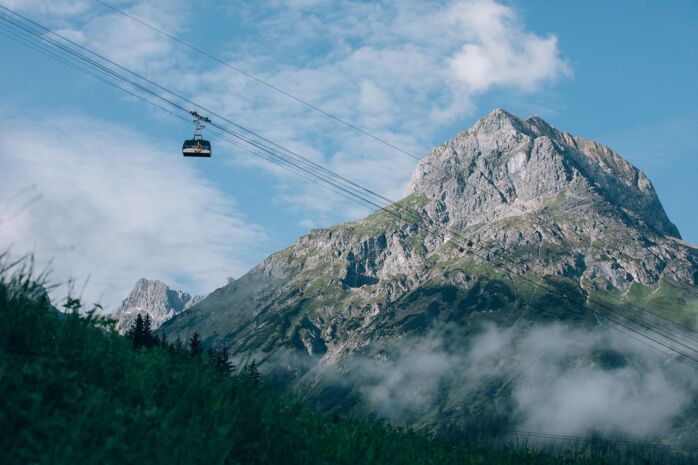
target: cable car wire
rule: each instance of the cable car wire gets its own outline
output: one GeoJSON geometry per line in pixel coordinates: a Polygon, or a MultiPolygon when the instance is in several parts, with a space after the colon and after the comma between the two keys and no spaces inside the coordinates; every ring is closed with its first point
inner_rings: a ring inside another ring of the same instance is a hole
{"type": "Polygon", "coordinates": [[[147,28],[164,36],[174,41],[183,46],[239,73],[248,78],[293,100],[339,123],[375,140],[395,150],[416,160],[420,160],[421,158],[382,138],[367,130],[362,128],[315,105],[251,73],[246,71],[241,68],[215,56],[208,52],[185,41],[180,39],[174,35],[102,0],[93,0],[96,2],[142,25],[147,28]]]}
{"type": "MultiPolygon", "coordinates": [[[[559,435],[514,430],[512,433],[538,438],[562,440],[588,441],[590,440],[644,447],[659,448],[676,451],[695,451],[695,448],[689,448],[673,445],[646,443],[609,439],[597,438],[589,438],[577,436],[559,435]]],[[[20,43],[55,59],[79,71],[101,80],[107,83],[168,113],[181,119],[187,120],[162,106],[128,90],[89,71],[66,60],[61,59],[58,55],[50,53],[46,50],[33,46],[29,43],[21,41],[17,41],[20,43]]],[[[219,135],[229,142],[235,145],[246,149],[247,151],[252,152],[249,148],[234,140],[226,137],[222,134],[219,135]]],[[[307,176],[302,172],[295,172],[311,182],[322,185],[314,179],[307,176]]],[[[273,163],[280,164],[280,161],[264,157],[258,151],[257,155],[273,163]]],[[[621,331],[628,336],[648,346],[648,344],[640,339],[635,338],[631,335],[621,331]]],[[[14,40],[17,40],[9,34],[1,33],[4,36],[14,40]]],[[[340,192],[337,192],[347,198],[354,201],[340,192]]],[[[647,338],[647,335],[641,335],[642,337],[647,338]]],[[[486,257],[485,261],[490,262],[486,257]]],[[[628,328],[632,331],[635,332],[632,328],[628,328]]],[[[670,346],[669,350],[674,351],[670,346]]],[[[328,187],[326,184],[322,187],[328,187]]],[[[399,219],[403,219],[400,215],[399,219]]]]}
{"type": "MultiPolygon", "coordinates": [[[[307,107],[341,124],[375,140],[395,150],[400,153],[416,160],[421,161],[438,170],[443,170],[429,162],[378,136],[370,131],[360,127],[333,114],[253,74],[198,47],[193,45],[162,29],[103,0],[93,0],[99,4],[193,51],[217,63],[227,67],[256,82],[302,104],[307,107]]],[[[677,279],[677,284],[666,280],[667,284],[675,288],[680,289],[698,298],[698,292],[684,286],[676,285],[683,284],[674,270],[671,271],[677,279]]],[[[698,331],[684,325],[659,314],[652,313],[656,316],[691,332],[698,333],[698,331]]],[[[662,259],[648,247],[647,251],[657,259],[662,259]]],[[[514,204],[507,204],[517,209],[514,204]]],[[[522,209],[518,208],[523,213],[527,213],[522,209]]],[[[577,234],[579,238],[583,236],[577,234]]],[[[592,246],[591,241],[588,246],[592,246]]]]}
{"type": "MultiPolygon", "coordinates": [[[[391,200],[344,177],[335,173],[316,163],[239,124],[220,114],[191,100],[184,96],[155,82],[139,73],[130,70],[102,55],[42,25],[37,22],[6,7],[0,5],[1,8],[12,13],[47,33],[51,34],[123,71],[136,77],[174,97],[207,113],[243,131],[268,143],[317,169],[321,170],[354,187],[365,191],[388,203],[393,203],[391,200]]],[[[136,82],[87,57],[82,56],[81,58],[95,65],[143,91],[147,92],[187,113],[192,112],[182,105],[174,103],[172,99],[166,98],[145,88],[142,84],[136,82]]],[[[54,41],[54,45],[58,46],[75,56],[75,52],[54,41]]],[[[37,34],[32,30],[33,35],[37,34]]],[[[23,29],[27,29],[20,25],[23,29]]]]}
{"type": "MultiPolygon", "coordinates": [[[[160,95],[152,90],[138,83],[133,81],[132,79],[124,78],[124,76],[109,69],[97,63],[90,59],[85,60],[85,56],[76,55],[74,51],[70,50],[66,50],[66,47],[61,47],[61,44],[57,44],[54,40],[49,43],[85,61],[89,64],[96,66],[101,70],[107,73],[116,78],[128,83],[132,85],[139,90],[150,94],[157,98],[162,100],[166,103],[172,105],[181,110],[189,112],[189,111],[181,105],[179,105],[169,99],[164,98],[160,95]]],[[[599,316],[617,324],[623,327],[625,327],[629,330],[634,332],[641,336],[653,341],[655,343],[665,347],[679,355],[681,355],[694,361],[698,361],[696,359],[676,349],[676,348],[666,344],[648,335],[629,327],[622,322],[608,316],[599,314],[599,316]]],[[[509,268],[509,272],[518,277],[529,281],[533,285],[545,289],[549,292],[557,294],[566,299],[569,300],[569,296],[564,294],[560,294],[556,289],[551,289],[550,286],[545,286],[540,283],[534,281],[530,281],[530,278],[523,276],[519,275],[513,270],[509,268]]],[[[501,265],[494,264],[492,260],[487,257],[484,257],[475,253],[474,255],[491,264],[497,266],[507,269],[501,265]]],[[[442,236],[445,244],[455,237],[463,238],[457,233],[450,238],[452,239],[447,239],[448,236],[445,234],[441,234],[441,238],[442,236]]],[[[386,210],[387,211],[401,221],[405,221],[405,218],[399,213],[395,214],[392,210],[386,210]]],[[[235,137],[240,137],[240,134],[235,133],[226,128],[219,126],[220,129],[228,133],[230,133],[235,137]]],[[[664,334],[660,334],[660,336],[664,337],[680,345],[685,346],[679,342],[672,339],[668,336],[664,334]]],[[[100,55],[87,49],[83,47],[78,44],[75,44],[79,47],[90,52],[92,54],[96,56],[101,57],[100,55]]],[[[154,84],[158,87],[162,89],[171,94],[178,95],[161,86],[154,84]]],[[[125,70],[147,81],[152,83],[152,81],[146,79],[136,73],[125,70]]],[[[619,315],[620,317],[638,323],[634,320],[625,315],[619,315]]],[[[333,174],[334,176],[334,173],[324,168],[325,167],[320,167],[323,172],[333,174]]],[[[650,327],[642,325],[646,330],[657,332],[657,331],[650,327]]],[[[269,148],[265,146],[256,146],[260,148],[265,151],[269,152],[269,148]]],[[[372,202],[369,204],[371,204],[382,210],[386,209],[372,202]]],[[[283,149],[286,149],[273,142],[270,142],[274,145],[283,149]]],[[[320,177],[315,173],[308,173],[315,177],[320,177]]],[[[44,27],[39,25],[41,27],[49,32],[56,34],[44,27]]],[[[38,36],[41,40],[46,40],[46,38],[42,36],[38,36]]],[[[616,312],[611,307],[607,307],[611,310],[611,313],[616,312]]],[[[30,33],[37,35],[35,31],[29,30],[30,33]]],[[[426,231],[432,235],[435,235],[433,231],[426,231]]],[[[356,193],[352,192],[350,194],[357,197],[356,193]]],[[[115,66],[125,69],[116,63],[115,66]]],[[[350,181],[350,183],[356,186],[361,187],[354,183],[350,181]]],[[[595,301],[591,298],[587,298],[588,301],[595,301]]],[[[326,182],[328,181],[324,178],[319,178],[326,182]]],[[[235,126],[240,127],[240,126],[233,122],[232,122],[235,126]]],[[[597,315],[597,310],[596,312],[593,308],[592,311],[597,315]]],[[[3,7],[1,7],[6,10],[13,11],[3,7]]],[[[30,20],[28,20],[35,24],[39,24],[30,20]]],[[[242,128],[249,132],[252,132],[244,128],[242,128]]],[[[415,225],[419,227],[421,223],[415,225]]],[[[482,250],[479,246],[477,250],[482,250]]],[[[606,305],[601,304],[602,307],[606,305]]],[[[7,19],[4,16],[3,19],[7,19]]],[[[248,139],[247,142],[251,142],[248,139]]],[[[600,302],[594,302],[598,304],[600,302]]],[[[106,61],[110,62],[108,59],[106,61]]],[[[285,150],[287,152],[291,151],[285,150]]],[[[471,244],[468,245],[471,247],[471,244]]],[[[22,28],[26,30],[26,28],[22,28]]],[[[182,98],[181,96],[178,97],[182,98]]]]}
{"type": "MultiPolygon", "coordinates": [[[[147,92],[171,105],[174,104],[178,108],[187,111],[180,105],[178,105],[171,101],[172,100],[165,99],[159,94],[155,93],[148,89],[129,79],[125,79],[126,82],[133,85],[140,90],[147,92]]],[[[88,64],[95,64],[101,69],[107,72],[113,76],[123,80],[123,76],[118,75],[111,70],[106,69],[102,66],[100,66],[92,60],[87,59],[88,64]]],[[[677,351],[675,347],[667,346],[669,345],[664,344],[664,346],[677,353],[684,356],[691,357],[681,351],[677,351]]],[[[400,214],[395,215],[392,211],[388,210],[388,212],[392,214],[402,221],[406,219],[400,214]]],[[[372,205],[380,209],[385,210],[385,208],[373,202],[368,201],[372,205]]],[[[683,344],[670,338],[670,337],[662,333],[661,336],[668,338],[674,342],[678,342],[679,345],[686,346],[683,344]]],[[[622,325],[620,321],[610,318],[606,314],[606,318],[611,321],[622,325]]],[[[482,260],[493,264],[491,260],[486,257],[479,256],[482,260]]],[[[62,47],[54,42],[50,41],[51,44],[65,50],[65,47],[62,47]]],[[[654,338],[649,339],[658,344],[661,344],[661,342],[654,338]]],[[[260,148],[268,152],[269,152],[268,148],[257,145],[260,148]]],[[[447,242],[447,238],[446,235],[442,235],[444,242],[447,242]]],[[[630,319],[631,321],[635,321],[624,315],[621,315],[622,318],[630,319]]],[[[220,127],[220,129],[230,132],[227,128],[220,127]]],[[[645,325],[641,325],[649,330],[653,329],[645,325]]],[[[358,197],[355,193],[351,192],[350,191],[350,195],[358,197]]],[[[308,173],[313,176],[318,177],[316,173],[308,173]]],[[[535,283],[531,283],[540,287],[540,283],[535,283]]],[[[233,134],[235,136],[240,138],[240,134],[233,134]]],[[[547,290],[550,292],[550,287],[546,286],[547,290]]],[[[633,331],[633,329],[626,326],[629,330],[633,331]]],[[[67,51],[74,55],[76,55],[71,51],[67,51]]],[[[33,31],[28,31],[34,34],[36,33],[33,31]]],[[[41,37],[43,41],[46,38],[41,37]]],[[[78,55],[79,58],[85,58],[78,55]]],[[[434,232],[426,231],[432,234],[434,232]]],[[[511,271],[516,274],[513,270],[509,270],[511,271]]],[[[305,171],[309,171],[303,168],[305,171]]],[[[323,170],[326,172],[329,170],[323,170]]],[[[271,153],[269,154],[276,155],[271,153]]],[[[347,189],[342,188],[343,190],[347,189]]],[[[252,142],[254,144],[256,143],[252,142]]],[[[327,180],[323,179],[325,181],[327,180]]]]}
{"type": "MultiPolygon", "coordinates": [[[[186,121],[190,120],[142,96],[116,84],[103,77],[60,56],[44,48],[35,45],[28,41],[0,31],[0,35],[6,37],[30,48],[54,59],[76,70],[99,80],[131,95],[177,118],[186,121]]],[[[333,188],[333,186],[319,183],[318,180],[308,175],[308,173],[299,169],[297,165],[288,163],[284,163],[284,159],[270,157],[265,153],[259,150],[255,150],[231,138],[227,137],[225,133],[221,131],[209,131],[218,135],[226,141],[266,160],[279,166],[295,168],[295,173],[312,183],[323,186],[351,201],[358,200],[349,196],[344,192],[333,188]]],[[[375,204],[366,205],[366,206],[376,208],[375,204]]]]}

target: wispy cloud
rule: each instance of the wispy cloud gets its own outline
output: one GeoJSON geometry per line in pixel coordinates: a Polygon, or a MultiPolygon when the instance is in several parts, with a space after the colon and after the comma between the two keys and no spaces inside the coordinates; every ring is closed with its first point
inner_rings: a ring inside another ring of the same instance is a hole
{"type": "Polygon", "coordinates": [[[353,391],[368,410],[386,418],[407,421],[428,418],[435,413],[446,415],[454,425],[472,426],[482,434],[499,434],[503,429],[583,436],[598,434],[607,437],[623,437],[638,440],[669,440],[677,443],[681,431],[691,431],[691,426],[681,422],[683,414],[695,400],[696,380],[692,368],[673,361],[609,328],[576,328],[556,323],[516,328],[487,325],[478,334],[465,334],[462,328],[450,326],[435,328],[420,337],[409,337],[389,345],[377,344],[345,357],[337,367],[325,364],[316,366],[314,371],[326,380],[353,391]],[[498,418],[487,432],[489,418],[498,418]]]}
{"type": "MultiPolygon", "coordinates": [[[[392,4],[376,4],[350,1],[330,2],[297,2],[260,8],[242,7],[257,40],[241,49],[236,41],[227,54],[236,64],[334,114],[361,126],[419,156],[434,143],[434,136],[476,110],[476,97],[493,89],[502,88],[528,93],[571,73],[570,67],[562,57],[554,34],[544,37],[527,30],[514,9],[491,0],[451,2],[403,2],[392,4]]],[[[399,198],[414,166],[414,160],[332,121],[254,82],[242,80],[222,67],[199,78],[209,84],[215,80],[220,84],[203,91],[200,98],[212,102],[216,100],[246,124],[285,144],[309,147],[311,153],[319,150],[330,167],[386,195],[399,198]],[[231,85],[222,93],[224,83],[231,85]]]]}
{"type": "Polygon", "coordinates": [[[56,20],[71,19],[88,12],[92,6],[90,0],[5,0],[4,5],[10,8],[23,12],[27,12],[44,17],[56,20]]]}
{"type": "MultiPolygon", "coordinates": [[[[159,71],[158,77],[163,78],[169,72],[174,72],[174,67],[184,56],[169,39],[91,0],[9,0],[5,5],[36,20],[65,37],[89,48],[124,66],[141,73],[152,73],[159,71]]],[[[183,25],[182,19],[187,17],[188,9],[184,3],[178,0],[167,1],[155,0],[139,2],[112,2],[130,14],[140,18],[160,28],[177,33],[181,32],[183,25]]]]}
{"type": "MultiPolygon", "coordinates": [[[[244,26],[245,36],[234,34],[212,52],[272,83],[419,156],[434,143],[439,134],[476,110],[478,96],[497,87],[527,93],[570,73],[554,36],[541,36],[528,30],[513,8],[491,0],[372,3],[346,1],[236,2],[215,8],[233,10],[231,31],[244,26]]],[[[93,261],[106,256],[112,273],[122,273],[118,287],[106,300],[123,295],[124,283],[143,275],[163,273],[163,280],[202,292],[230,274],[238,275],[251,260],[230,250],[237,239],[254,248],[248,225],[222,195],[191,171],[180,171],[167,159],[161,158],[174,181],[151,181],[142,173],[157,173],[160,168],[154,162],[137,171],[115,162],[126,158],[133,167],[145,163],[109,148],[140,140],[135,132],[124,138],[124,129],[92,122],[82,133],[91,135],[78,141],[82,154],[63,148],[57,135],[66,130],[56,121],[43,121],[46,130],[28,131],[26,140],[37,140],[17,160],[2,160],[15,179],[3,187],[5,193],[35,183],[45,196],[4,238],[23,249],[75,247],[70,254],[54,254],[60,276],[93,272],[93,289],[107,290],[108,278],[100,278],[93,261]],[[150,211],[135,193],[110,176],[112,167],[123,171],[121,179],[134,178],[162,213],[150,211]],[[165,217],[183,216],[193,220],[174,227],[165,217]],[[60,233],[36,226],[47,216],[60,233]],[[179,182],[192,187],[187,195],[176,193],[179,182]],[[108,161],[86,155],[102,149],[108,161]],[[102,186],[120,194],[118,203],[102,186]],[[177,269],[192,277],[189,285],[177,269]],[[45,155],[41,166],[36,153],[45,155]],[[74,185],[67,173],[79,180],[74,185]]],[[[5,4],[31,16],[66,35],[236,121],[357,182],[394,199],[400,198],[416,161],[311,110],[223,66],[208,62],[164,37],[92,1],[11,0],[5,4]]],[[[293,210],[304,227],[326,225],[367,214],[368,210],[266,163],[216,141],[217,154],[232,153],[231,164],[254,164],[276,177],[277,201],[293,210]]],[[[185,34],[192,23],[199,24],[196,10],[184,2],[118,1],[116,6],[172,33],[185,34]]],[[[129,153],[151,153],[148,163],[165,155],[141,140],[129,153]]]]}
{"type": "MultiPolygon", "coordinates": [[[[246,70],[346,120],[365,128],[418,156],[436,142],[436,136],[476,110],[476,97],[496,88],[528,93],[571,73],[554,35],[542,36],[528,30],[512,7],[490,0],[471,0],[440,2],[427,0],[385,4],[343,0],[335,2],[305,1],[260,3],[238,2],[217,8],[230,10],[231,31],[244,26],[246,36],[235,34],[215,52],[246,70]]],[[[141,71],[278,142],[394,199],[400,198],[416,161],[353,131],[225,67],[208,62],[205,66],[189,66],[202,59],[154,32],[102,6],[80,2],[49,2],[35,0],[16,4],[25,11],[34,11],[65,33],[130,68],[141,71]]],[[[318,195],[317,186],[297,181],[269,165],[260,164],[280,177],[282,200],[302,206],[308,215],[316,215],[319,223],[332,222],[365,212],[334,195],[320,202],[299,202],[305,197],[318,195]]],[[[118,6],[152,24],[176,34],[189,27],[181,19],[195,17],[196,12],[182,2],[167,2],[167,9],[158,2],[118,2],[118,6]]]]}
{"type": "MultiPolygon", "coordinates": [[[[118,304],[139,277],[159,278],[173,286],[195,292],[207,292],[223,285],[226,276],[239,276],[255,261],[265,240],[265,233],[240,214],[235,204],[179,156],[161,149],[155,141],[147,141],[137,134],[122,127],[75,117],[20,122],[0,128],[0,140],[12,140],[12,148],[4,143],[4,150],[12,150],[12,156],[0,158],[0,172],[7,174],[0,185],[1,212],[4,220],[0,226],[0,243],[16,254],[34,252],[43,266],[52,257],[53,278],[62,280],[70,277],[79,280],[91,277],[84,297],[89,301],[99,300],[110,306],[118,304]],[[75,127],[81,127],[80,137],[75,136],[75,127]],[[25,199],[35,199],[24,208],[25,199]]],[[[56,296],[63,297],[65,288],[56,291],[56,296]]]]}

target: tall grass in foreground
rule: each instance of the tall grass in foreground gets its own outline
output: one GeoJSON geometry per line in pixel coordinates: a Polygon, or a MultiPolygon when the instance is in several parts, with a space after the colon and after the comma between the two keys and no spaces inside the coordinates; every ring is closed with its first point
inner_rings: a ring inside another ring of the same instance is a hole
{"type": "Polygon", "coordinates": [[[492,450],[429,437],[419,433],[358,419],[333,420],[307,411],[289,397],[277,391],[246,370],[230,375],[213,366],[205,355],[193,355],[185,351],[174,352],[158,347],[134,349],[133,341],[114,332],[107,323],[91,313],[79,316],[77,302],[69,300],[70,313],[55,312],[41,297],[40,287],[24,272],[0,274],[0,464],[208,464],[560,464],[613,463],[609,457],[571,456],[564,458],[534,452],[525,448],[492,450]]]}

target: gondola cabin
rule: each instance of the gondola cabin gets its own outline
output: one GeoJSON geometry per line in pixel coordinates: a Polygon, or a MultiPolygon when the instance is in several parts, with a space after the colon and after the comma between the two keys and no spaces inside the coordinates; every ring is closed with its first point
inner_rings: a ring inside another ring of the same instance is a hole
{"type": "Polygon", "coordinates": [[[208,141],[203,139],[202,132],[205,126],[205,123],[211,123],[210,119],[204,116],[200,115],[196,111],[191,111],[190,114],[192,115],[195,126],[194,134],[192,139],[185,140],[182,147],[183,156],[188,157],[204,157],[208,158],[211,157],[211,143],[208,141]]]}
{"type": "Polygon", "coordinates": [[[183,144],[182,149],[183,156],[188,157],[211,157],[211,145],[209,141],[202,139],[197,138],[189,140],[185,140],[183,144]]]}

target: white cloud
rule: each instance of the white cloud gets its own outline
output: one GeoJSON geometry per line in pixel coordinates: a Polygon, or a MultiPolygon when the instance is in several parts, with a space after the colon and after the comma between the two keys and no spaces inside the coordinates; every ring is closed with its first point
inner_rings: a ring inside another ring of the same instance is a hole
{"type": "MultiPolygon", "coordinates": [[[[53,258],[54,279],[61,280],[71,277],[81,281],[89,276],[90,280],[85,297],[92,302],[102,295],[102,302],[111,306],[118,305],[139,277],[161,279],[172,286],[195,292],[207,292],[222,285],[226,276],[240,276],[258,257],[260,245],[265,243],[265,234],[239,214],[233,201],[205,180],[190,161],[181,157],[176,146],[169,150],[124,128],[77,118],[60,118],[2,127],[0,134],[4,150],[13,155],[0,158],[0,167],[4,180],[0,185],[0,211],[4,220],[0,225],[0,243],[16,254],[34,252],[42,264],[53,258]],[[42,196],[23,209],[22,204],[38,194],[42,196]]],[[[58,289],[55,296],[63,297],[64,289],[58,289]]]]}
{"type": "MultiPolygon", "coordinates": [[[[231,60],[237,65],[337,116],[364,128],[418,156],[435,143],[435,136],[475,110],[475,98],[490,90],[500,88],[528,93],[571,73],[569,67],[561,56],[555,35],[543,37],[527,30],[512,8],[490,0],[448,2],[403,2],[392,4],[369,4],[351,1],[304,3],[301,8],[279,4],[250,13],[249,28],[259,31],[260,37],[241,51],[237,40],[231,46],[231,60]]],[[[325,163],[363,185],[398,200],[414,166],[414,160],[332,121],[252,81],[243,80],[220,67],[197,78],[207,85],[197,86],[199,98],[215,107],[227,109],[246,125],[283,144],[313,149],[298,152],[315,156],[319,150],[325,163]]],[[[318,195],[316,186],[295,183],[295,191],[306,189],[309,195],[318,195]]],[[[330,209],[348,216],[349,205],[345,200],[330,209]]],[[[309,202],[308,210],[316,208],[309,202]]]]}
{"type": "Polygon", "coordinates": [[[513,10],[490,0],[479,0],[454,5],[447,15],[451,24],[462,29],[471,38],[460,49],[448,59],[448,67],[456,84],[463,86],[468,93],[483,92],[495,86],[506,86],[527,91],[533,91],[541,84],[571,73],[570,68],[559,56],[557,40],[555,36],[544,38],[526,31],[519,22],[513,10]]]}
{"type": "Polygon", "coordinates": [[[316,373],[358,394],[370,411],[398,422],[429,418],[435,412],[467,427],[473,427],[481,435],[502,434],[502,428],[547,433],[580,436],[599,434],[603,437],[650,441],[679,442],[684,432],[691,431],[692,419],[683,417],[696,400],[696,377],[693,368],[671,360],[607,327],[575,327],[554,323],[507,327],[488,325],[478,334],[468,334],[452,324],[434,328],[422,335],[362,348],[361,354],[348,355],[341,363],[341,370],[322,364],[316,366],[316,373]],[[493,423],[486,423],[492,416],[499,420],[493,423]]]}
{"type": "MultiPolygon", "coordinates": [[[[161,73],[174,72],[173,68],[184,55],[178,51],[171,40],[116,12],[93,1],[82,0],[78,1],[12,0],[6,6],[23,14],[61,35],[105,56],[123,66],[138,72],[161,73]]],[[[109,2],[128,13],[152,25],[175,34],[182,30],[182,18],[187,18],[186,9],[180,1],[169,1],[156,0],[145,2],[109,2]]],[[[54,40],[61,40],[54,36],[54,40]]]]}
{"type": "Polygon", "coordinates": [[[55,18],[60,18],[73,17],[77,15],[83,14],[90,10],[91,4],[90,0],[7,0],[2,3],[7,7],[22,12],[28,12],[33,14],[55,18]]]}
{"type": "MultiPolygon", "coordinates": [[[[303,1],[291,3],[275,2],[262,5],[239,2],[230,7],[236,12],[230,19],[248,22],[230,26],[233,31],[244,25],[245,37],[231,36],[228,49],[213,51],[239,66],[292,93],[403,148],[417,156],[437,142],[436,136],[474,111],[477,96],[497,87],[530,92],[569,73],[554,36],[543,37],[527,30],[512,8],[490,0],[441,2],[427,1],[385,4],[344,1],[303,1]]],[[[200,67],[202,58],[128,19],[93,2],[12,1],[8,4],[117,61],[173,88],[196,101],[389,198],[398,200],[417,162],[226,68],[209,62],[200,67]]],[[[113,213],[128,211],[112,208],[106,213],[74,192],[92,182],[99,193],[98,173],[106,174],[105,165],[93,166],[93,158],[85,161],[63,151],[58,161],[88,168],[95,175],[61,194],[40,166],[35,173],[29,162],[39,163],[29,154],[9,169],[21,171],[16,179],[28,184],[42,172],[41,190],[51,186],[56,191],[31,208],[33,213],[40,205],[55,217],[59,199],[82,206],[78,211],[67,212],[61,221],[53,220],[66,235],[40,234],[25,217],[26,236],[16,243],[55,247],[76,247],[70,256],[56,255],[56,266],[65,266],[74,277],[93,269],[76,255],[81,251],[88,262],[105,253],[118,270],[128,266],[142,274],[168,267],[179,237],[159,214],[139,204],[132,218],[114,219],[113,213]],[[145,254],[160,240],[164,256],[156,258],[153,266],[122,257],[116,248],[105,248],[98,242],[75,246],[78,225],[103,241],[116,240],[115,236],[133,238],[127,256],[145,254]],[[97,234],[94,224],[103,216],[108,217],[109,230],[97,234]],[[136,221],[141,214],[149,220],[136,221]]],[[[290,206],[298,215],[300,224],[320,226],[365,215],[367,210],[338,195],[333,195],[274,166],[234,150],[233,163],[256,164],[276,177],[277,200],[290,206]]],[[[196,18],[184,2],[117,2],[119,8],[177,35],[188,27],[182,18],[196,18]]],[[[243,221],[217,214],[228,208],[219,192],[204,186],[200,197],[186,197],[192,206],[213,201],[219,211],[207,213],[208,231],[219,226],[236,237],[245,237],[243,221]]],[[[186,271],[197,280],[192,290],[203,290],[219,277],[240,272],[240,260],[229,270],[212,271],[221,262],[209,255],[205,270],[198,269],[194,257],[186,271]]],[[[107,133],[112,127],[94,124],[82,134],[94,131],[102,138],[116,143],[117,137],[107,133]]],[[[134,193],[117,185],[126,204],[135,203],[134,193]]],[[[42,138],[46,154],[51,152],[47,137],[60,129],[54,129],[42,138]]],[[[212,254],[230,261],[236,259],[228,252],[212,254]]],[[[192,241],[202,247],[203,238],[194,233],[192,241]]],[[[172,271],[165,280],[184,280],[172,271]]],[[[201,221],[202,212],[190,211],[189,215],[201,221]]],[[[167,205],[164,196],[152,194],[159,203],[167,205]]],[[[103,202],[113,207],[113,198],[104,195],[103,202]]],[[[93,134],[79,144],[97,141],[93,134]]],[[[145,143],[133,150],[145,151],[145,143]]],[[[94,282],[96,288],[107,282],[94,282]]]]}
{"type": "Polygon", "coordinates": [[[516,346],[522,360],[518,370],[518,382],[513,392],[521,429],[529,431],[553,432],[557,434],[586,435],[592,432],[598,432],[605,436],[615,436],[620,433],[636,439],[661,437],[671,430],[674,420],[679,417],[691,400],[693,390],[691,378],[683,371],[671,370],[675,366],[664,364],[656,353],[618,333],[600,329],[592,330],[574,329],[559,324],[534,328],[517,343],[510,334],[503,336],[516,346]],[[587,361],[591,354],[607,351],[629,357],[629,363],[616,367],[606,367],[587,361]]]}
{"type": "MultiPolygon", "coordinates": [[[[334,2],[303,0],[291,2],[248,3],[239,1],[218,9],[230,9],[231,30],[244,29],[246,36],[232,35],[227,50],[216,51],[236,65],[336,115],[366,129],[418,156],[439,141],[435,137],[474,111],[477,97],[492,89],[502,88],[527,93],[570,73],[569,67],[561,56],[555,35],[541,36],[528,30],[512,7],[490,0],[473,0],[442,2],[428,0],[385,4],[342,0],[334,2]]],[[[89,6],[82,2],[47,2],[40,0],[14,2],[25,11],[41,14],[47,23],[126,66],[142,72],[217,111],[302,154],[338,170],[358,182],[397,200],[410,176],[415,161],[222,66],[207,61],[205,66],[188,66],[203,59],[154,32],[97,4],[89,6]]],[[[120,8],[176,35],[188,27],[181,19],[196,17],[183,2],[118,2],[120,8]]],[[[307,216],[334,212],[326,220],[330,223],[363,211],[334,195],[320,201],[304,203],[307,216]]],[[[283,185],[281,198],[296,203],[296,197],[319,196],[316,185],[295,181],[277,168],[261,164],[277,176],[283,185]],[[289,196],[289,191],[303,192],[289,196]]]]}

